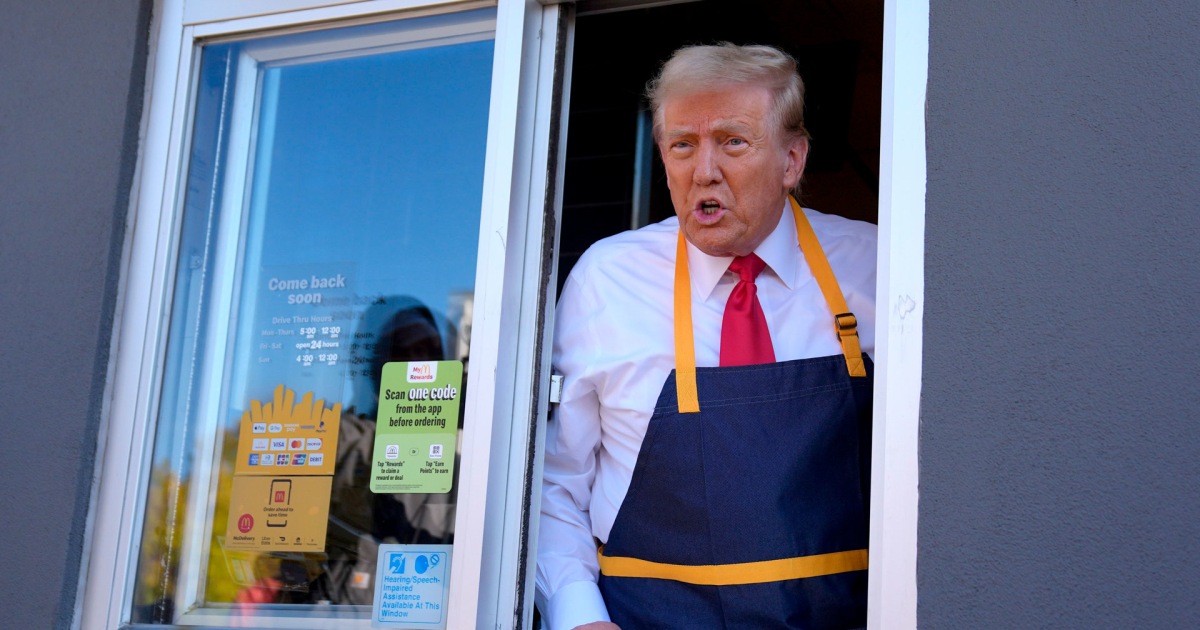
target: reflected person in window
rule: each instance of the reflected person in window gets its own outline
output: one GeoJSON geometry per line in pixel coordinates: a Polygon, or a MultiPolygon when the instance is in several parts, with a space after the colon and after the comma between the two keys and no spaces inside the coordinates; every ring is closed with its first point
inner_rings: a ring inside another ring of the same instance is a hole
{"type": "Polygon", "coordinates": [[[676,217],[602,240],[586,252],[567,279],[558,308],[552,363],[564,377],[561,401],[548,424],[537,572],[537,602],[550,628],[852,628],[865,626],[871,398],[876,240],[875,226],[801,208],[789,193],[798,192],[810,145],[804,124],[803,85],[792,57],[772,47],[723,44],[678,49],[646,88],[654,116],[654,130],[676,217]]]}
{"type": "Polygon", "coordinates": [[[457,483],[449,494],[373,494],[369,487],[380,381],[384,364],[394,361],[445,360],[444,345],[437,318],[424,304],[409,296],[391,296],[378,298],[362,315],[355,334],[357,351],[352,354],[352,367],[361,374],[355,380],[355,394],[342,417],[331,497],[330,520],[327,532],[325,572],[313,583],[312,602],[325,601],[338,604],[371,604],[374,593],[374,577],[379,545],[383,543],[451,543],[453,539],[457,483]]]}

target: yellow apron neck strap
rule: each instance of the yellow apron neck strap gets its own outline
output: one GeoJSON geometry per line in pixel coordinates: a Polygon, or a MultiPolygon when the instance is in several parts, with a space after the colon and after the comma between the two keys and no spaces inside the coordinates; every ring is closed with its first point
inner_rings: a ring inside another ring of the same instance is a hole
{"type": "Polygon", "coordinates": [[[674,305],[677,401],[680,414],[699,412],[699,405],[696,378],[696,367],[692,318],[690,277],[686,242],[681,228],[678,233],[678,239],[675,270],[674,305]]]}
{"type": "Polygon", "coordinates": [[[797,201],[789,194],[789,199],[795,219],[799,244],[810,269],[814,276],[834,317],[835,331],[838,336],[846,360],[848,372],[851,377],[866,377],[866,372],[857,331],[857,322],[855,316],[849,310],[840,287],[811,225],[797,201]]]}
{"type": "MultiPolygon", "coordinates": [[[[837,281],[809,221],[794,198],[789,196],[796,224],[798,243],[834,317],[835,328],[846,360],[848,373],[852,377],[866,377],[866,372],[856,327],[856,318],[849,310],[837,281]]],[[[692,320],[690,276],[687,261],[687,245],[681,229],[678,236],[675,270],[674,303],[677,401],[680,414],[699,412],[694,339],[692,320]]]]}

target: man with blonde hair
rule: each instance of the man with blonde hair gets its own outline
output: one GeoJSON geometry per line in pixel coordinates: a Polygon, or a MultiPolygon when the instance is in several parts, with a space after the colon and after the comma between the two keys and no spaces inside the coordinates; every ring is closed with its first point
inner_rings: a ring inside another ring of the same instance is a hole
{"type": "Polygon", "coordinates": [[[646,88],[654,113],[654,135],[663,161],[676,217],[595,243],[571,271],[558,306],[553,363],[564,379],[561,401],[548,427],[537,573],[537,600],[550,628],[853,628],[865,626],[871,399],[876,238],[874,226],[800,208],[789,192],[799,188],[810,141],[803,117],[803,84],[789,55],[771,47],[723,44],[679,49],[646,88]]]}

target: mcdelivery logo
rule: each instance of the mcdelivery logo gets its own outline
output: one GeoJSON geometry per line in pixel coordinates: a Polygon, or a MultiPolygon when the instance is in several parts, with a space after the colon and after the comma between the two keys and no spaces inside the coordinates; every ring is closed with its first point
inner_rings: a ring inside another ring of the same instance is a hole
{"type": "Polygon", "coordinates": [[[412,362],[408,364],[407,381],[411,383],[420,382],[429,382],[436,379],[437,371],[437,362],[412,362]]]}

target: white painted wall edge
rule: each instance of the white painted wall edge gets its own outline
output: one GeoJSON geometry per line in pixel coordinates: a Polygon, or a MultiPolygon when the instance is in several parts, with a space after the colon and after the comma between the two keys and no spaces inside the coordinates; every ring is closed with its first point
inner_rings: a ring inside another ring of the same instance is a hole
{"type": "Polygon", "coordinates": [[[877,376],[874,397],[874,410],[868,627],[874,630],[916,628],[917,591],[916,580],[918,496],[918,449],[922,363],[922,325],[924,298],[924,231],[926,168],[925,137],[925,103],[928,66],[929,0],[888,0],[885,4],[883,81],[882,91],[879,273],[877,288],[877,376]]]}

